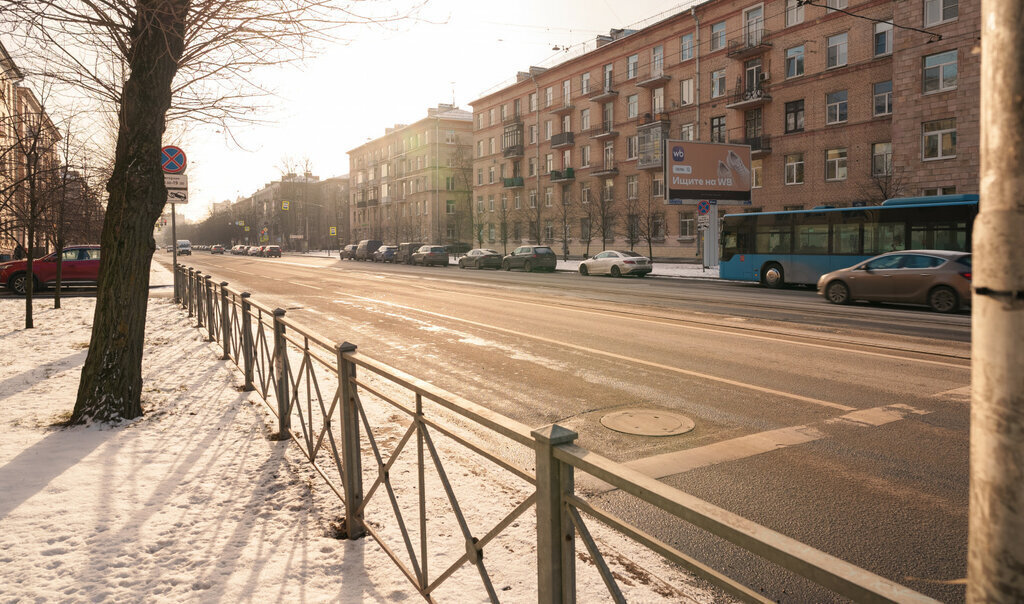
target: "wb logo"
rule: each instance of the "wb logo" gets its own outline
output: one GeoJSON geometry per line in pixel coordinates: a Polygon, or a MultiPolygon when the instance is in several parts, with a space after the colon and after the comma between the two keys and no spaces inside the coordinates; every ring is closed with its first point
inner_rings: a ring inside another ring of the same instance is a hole
{"type": "Polygon", "coordinates": [[[684,160],[685,154],[684,148],[681,146],[675,146],[672,150],[672,157],[673,161],[680,162],[684,160]]]}

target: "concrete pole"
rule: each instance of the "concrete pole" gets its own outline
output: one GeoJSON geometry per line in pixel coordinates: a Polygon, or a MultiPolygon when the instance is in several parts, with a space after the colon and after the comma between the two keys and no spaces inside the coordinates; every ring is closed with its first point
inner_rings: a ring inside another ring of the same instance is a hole
{"type": "Polygon", "coordinates": [[[982,0],[981,144],[980,212],[974,227],[972,367],[972,392],[970,454],[971,473],[967,599],[973,603],[1024,602],[1024,404],[1024,187],[1024,4],[1018,0],[982,0]]]}

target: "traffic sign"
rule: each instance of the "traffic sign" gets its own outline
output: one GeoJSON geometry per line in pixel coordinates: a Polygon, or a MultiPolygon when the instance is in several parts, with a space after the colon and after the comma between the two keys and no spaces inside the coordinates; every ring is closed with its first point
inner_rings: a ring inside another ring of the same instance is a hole
{"type": "Polygon", "coordinates": [[[330,236],[336,236],[337,234],[337,228],[332,226],[332,227],[329,228],[330,236]]]}
{"type": "Polygon", "coordinates": [[[174,204],[188,204],[188,194],[186,189],[167,189],[167,202],[174,204]]]}
{"type": "Polygon", "coordinates": [[[188,189],[188,177],[184,174],[165,173],[165,187],[168,189],[188,189]]]}
{"type": "Polygon", "coordinates": [[[244,229],[245,232],[249,232],[250,231],[250,227],[249,226],[245,226],[244,229]]]}
{"type": "Polygon", "coordinates": [[[697,226],[700,228],[710,228],[710,215],[703,214],[698,216],[697,221],[697,226]]]}
{"type": "Polygon", "coordinates": [[[289,201],[285,200],[283,201],[282,202],[282,210],[289,210],[289,201]]]}
{"type": "Polygon", "coordinates": [[[178,147],[169,145],[162,148],[161,166],[165,173],[175,174],[179,174],[184,172],[187,166],[187,160],[184,151],[178,147]]]}
{"type": "Polygon", "coordinates": [[[701,200],[698,204],[698,214],[701,216],[705,215],[709,212],[710,208],[710,204],[708,200],[701,200]]]}

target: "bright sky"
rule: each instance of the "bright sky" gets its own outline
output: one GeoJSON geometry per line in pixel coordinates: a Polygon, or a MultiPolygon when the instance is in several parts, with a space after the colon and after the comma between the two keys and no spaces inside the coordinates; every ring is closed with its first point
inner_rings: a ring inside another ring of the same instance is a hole
{"type": "Polygon", "coordinates": [[[425,117],[427,108],[454,101],[461,109],[472,110],[468,104],[496,85],[509,81],[519,72],[561,53],[552,47],[579,45],[610,29],[625,27],[680,6],[683,0],[559,0],[521,0],[509,3],[482,2],[478,0],[430,0],[420,21],[403,24],[391,31],[352,29],[343,34],[355,39],[350,45],[331,48],[315,60],[285,73],[269,73],[279,94],[273,115],[264,116],[275,124],[235,132],[245,150],[226,142],[223,135],[210,131],[193,133],[188,140],[166,140],[164,144],[176,144],[185,149],[189,162],[189,205],[179,207],[189,218],[200,219],[208,215],[210,203],[252,194],[265,184],[279,178],[287,157],[296,165],[309,158],[314,174],[322,179],[349,173],[347,151],[381,135],[396,123],[410,123],[425,117]]]}

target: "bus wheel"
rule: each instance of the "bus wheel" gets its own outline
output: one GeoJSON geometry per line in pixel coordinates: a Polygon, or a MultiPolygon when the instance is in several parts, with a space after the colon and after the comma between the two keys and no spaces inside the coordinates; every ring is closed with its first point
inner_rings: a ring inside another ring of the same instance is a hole
{"type": "Polygon", "coordinates": [[[784,274],[783,269],[778,263],[769,263],[762,268],[762,285],[775,289],[782,287],[784,284],[784,274]]]}
{"type": "Polygon", "coordinates": [[[840,281],[834,281],[829,283],[825,291],[826,297],[831,303],[840,305],[849,303],[850,301],[849,289],[846,284],[840,281]]]}

